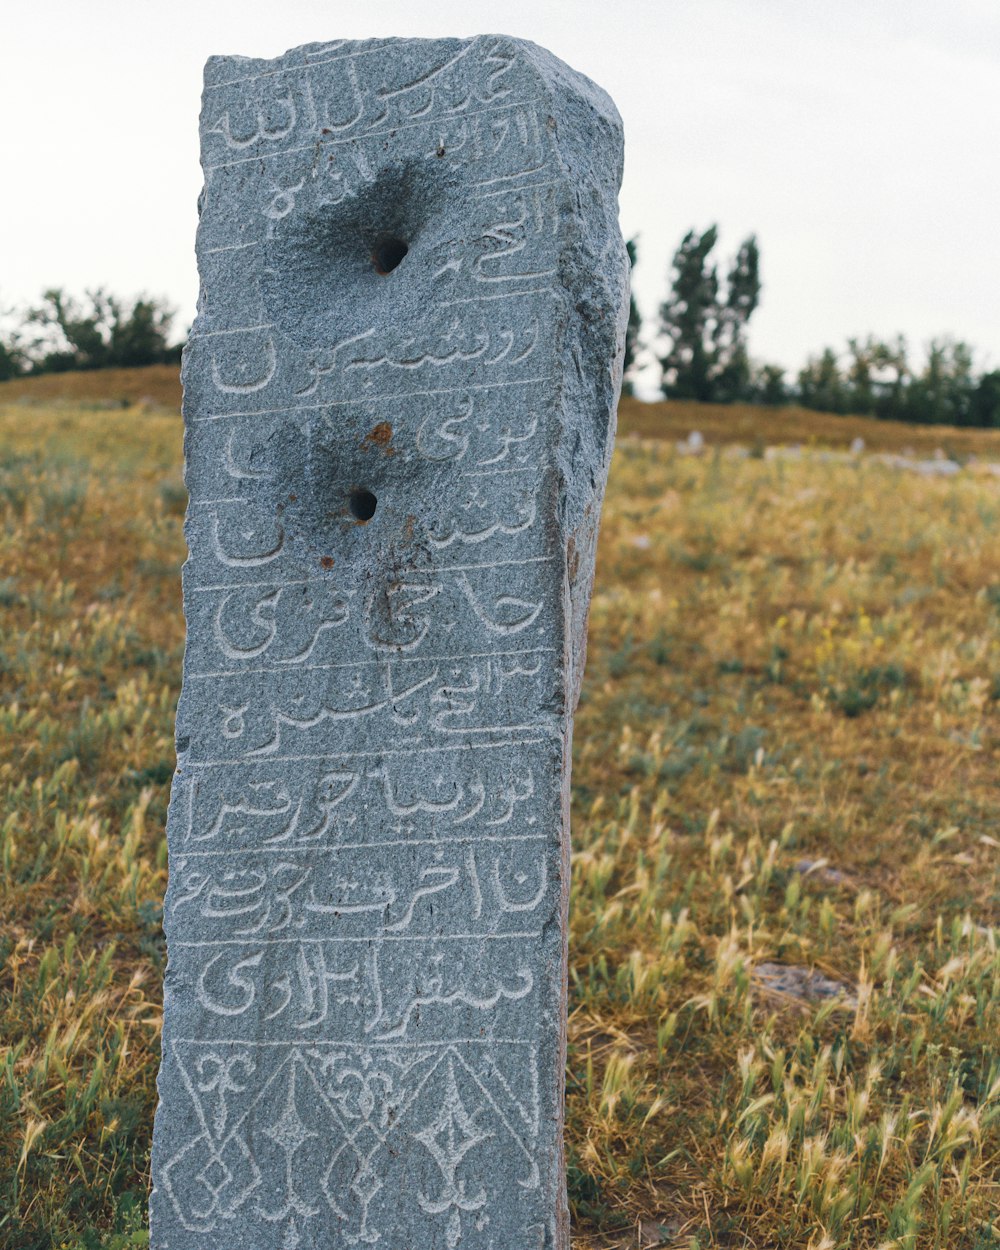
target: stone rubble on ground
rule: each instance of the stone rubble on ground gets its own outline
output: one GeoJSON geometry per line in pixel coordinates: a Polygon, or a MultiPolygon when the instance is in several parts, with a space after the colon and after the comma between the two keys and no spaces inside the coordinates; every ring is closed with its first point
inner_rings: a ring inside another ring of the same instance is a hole
{"type": "Polygon", "coordinates": [[[856,1010],[858,1003],[856,992],[845,983],[830,978],[813,969],[769,962],[763,962],[754,966],[751,974],[754,981],[765,991],[805,1001],[835,1000],[846,1009],[856,1010]]]}

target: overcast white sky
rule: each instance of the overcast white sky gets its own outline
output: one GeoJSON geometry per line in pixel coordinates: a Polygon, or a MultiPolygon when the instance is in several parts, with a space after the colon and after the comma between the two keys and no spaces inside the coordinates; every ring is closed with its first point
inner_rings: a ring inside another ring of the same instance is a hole
{"type": "Polygon", "coordinates": [[[952,333],[979,348],[981,365],[1000,362],[1000,0],[505,0],[129,0],[5,0],[0,28],[0,115],[5,119],[0,187],[0,304],[27,303],[52,284],[77,292],[100,283],[125,296],[142,291],[167,296],[180,309],[179,330],[193,317],[196,286],[193,245],[199,185],[197,130],[202,64],[213,52],[271,56],[303,42],[349,37],[502,33],[534,39],[597,81],[616,99],[626,127],[626,175],[621,198],[623,231],[641,238],[635,286],[644,316],[652,318],[666,287],[670,258],[686,229],[720,223],[722,260],[752,231],[761,245],[764,293],[749,336],[753,355],[796,369],[808,353],[857,333],[904,334],[918,349],[934,334],[952,333]]]}

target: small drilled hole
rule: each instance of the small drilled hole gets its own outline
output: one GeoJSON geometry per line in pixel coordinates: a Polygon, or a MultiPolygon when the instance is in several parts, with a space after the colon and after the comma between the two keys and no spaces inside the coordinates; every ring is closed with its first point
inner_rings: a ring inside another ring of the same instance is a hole
{"type": "Polygon", "coordinates": [[[352,515],[359,521],[368,521],[374,516],[377,505],[377,498],[372,492],[366,489],[359,489],[352,492],[349,499],[349,506],[352,515]]]}
{"type": "Polygon", "coordinates": [[[406,242],[398,237],[386,235],[379,238],[376,243],[373,255],[373,259],[376,270],[380,275],[385,275],[396,269],[408,253],[408,246],[406,242]]]}

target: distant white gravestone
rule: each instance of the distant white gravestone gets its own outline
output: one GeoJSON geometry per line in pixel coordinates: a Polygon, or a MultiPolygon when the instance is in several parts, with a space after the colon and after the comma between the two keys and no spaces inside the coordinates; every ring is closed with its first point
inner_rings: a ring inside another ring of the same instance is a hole
{"type": "Polygon", "coordinates": [[[313,43],[270,61],[215,57],[207,65],[201,136],[205,177],[198,242],[202,297],[184,363],[189,552],[184,589],[188,637],[169,823],[170,881],[164,919],[170,948],[150,1206],[155,1250],[321,1250],[366,1245],[392,1250],[564,1250],[569,1247],[562,1152],[571,727],[581,676],[597,526],[613,437],[627,310],[627,260],[615,214],[623,159],[620,118],[604,92],[537,46],[491,35],[468,40],[313,43]]]}

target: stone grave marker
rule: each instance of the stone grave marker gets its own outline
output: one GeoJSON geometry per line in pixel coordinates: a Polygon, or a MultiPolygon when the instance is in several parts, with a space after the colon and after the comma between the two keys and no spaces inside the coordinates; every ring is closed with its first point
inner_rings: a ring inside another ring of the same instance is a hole
{"type": "Polygon", "coordinates": [[[150,1213],[154,1250],[327,1250],[351,1246],[440,1250],[564,1250],[569,1246],[562,1147],[571,724],[581,679],[598,518],[613,438],[627,307],[627,261],[616,218],[623,140],[616,108],[601,90],[536,45],[489,35],[466,40],[380,40],[306,45],[272,61],[220,56],[207,63],[201,130],[205,182],[197,241],[202,293],[184,364],[189,555],[183,584],[188,636],[169,822],[168,965],[150,1213]]]}

